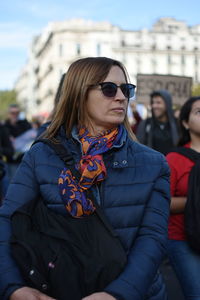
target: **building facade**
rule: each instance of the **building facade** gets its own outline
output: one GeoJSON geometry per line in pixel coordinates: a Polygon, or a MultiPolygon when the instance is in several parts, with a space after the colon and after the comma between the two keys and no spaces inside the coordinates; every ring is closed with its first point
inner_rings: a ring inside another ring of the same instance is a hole
{"type": "Polygon", "coordinates": [[[185,22],[176,20],[172,18],[160,18],[149,30],[145,29],[136,31],[132,30],[124,30],[107,22],[96,22],[80,19],[74,19],[61,22],[50,23],[41,33],[41,34],[33,39],[32,44],[29,50],[28,59],[27,63],[20,74],[15,86],[19,100],[27,113],[32,115],[38,113],[49,113],[53,107],[53,101],[61,75],[66,72],[70,64],[77,59],[89,56],[108,56],[119,60],[123,62],[127,69],[132,83],[136,83],[137,74],[163,74],[170,75],[189,76],[193,78],[193,83],[200,83],[200,25],[189,27],[185,22]]]}

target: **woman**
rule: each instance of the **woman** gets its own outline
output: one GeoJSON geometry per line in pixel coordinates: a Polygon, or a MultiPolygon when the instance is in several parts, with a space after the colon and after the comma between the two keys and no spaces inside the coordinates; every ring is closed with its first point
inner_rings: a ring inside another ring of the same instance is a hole
{"type": "MultiPolygon", "coordinates": [[[[84,300],[109,300],[120,299],[131,300],[148,299],[161,300],[166,299],[165,290],[162,280],[158,272],[158,268],[165,253],[165,248],[167,240],[167,228],[169,209],[169,171],[168,166],[163,155],[137,143],[127,119],[127,110],[129,98],[134,96],[135,85],[129,84],[124,66],[118,61],[103,57],[79,59],[72,64],[65,76],[59,103],[50,125],[44,137],[50,139],[60,138],[61,142],[71,153],[82,176],[80,181],[77,185],[77,189],[81,188],[84,183],[84,178],[88,179],[87,174],[89,167],[98,164],[97,172],[89,176],[92,182],[89,186],[96,196],[96,202],[99,203],[111,225],[118,234],[121,242],[127,254],[127,264],[122,273],[101,291],[84,296],[84,300]]],[[[5,201],[0,213],[0,227],[3,232],[1,236],[1,264],[0,268],[1,284],[1,299],[19,300],[30,299],[53,299],[33,289],[26,287],[15,262],[10,256],[7,242],[10,236],[10,215],[23,204],[36,198],[40,192],[46,205],[54,210],[65,211],[67,206],[69,216],[83,218],[93,213],[94,205],[90,202],[85,208],[85,203],[80,201],[71,202],[65,197],[68,186],[59,192],[60,182],[69,175],[69,180],[73,180],[64,168],[64,164],[48,146],[42,143],[36,143],[25,156],[13,182],[10,187],[5,201]]]]}
{"type": "MultiPolygon", "coordinates": [[[[188,180],[190,172],[194,164],[194,162],[182,154],[175,152],[171,152],[166,157],[171,170],[171,208],[170,206],[171,214],[169,221],[168,255],[171,263],[175,271],[182,288],[186,300],[187,299],[200,299],[200,284],[199,280],[200,260],[200,256],[195,253],[190,247],[187,241],[184,226],[184,212],[188,191],[188,180]]],[[[193,97],[185,102],[181,109],[179,118],[181,135],[178,145],[180,147],[190,148],[200,153],[200,96],[196,97],[193,97]]]]}

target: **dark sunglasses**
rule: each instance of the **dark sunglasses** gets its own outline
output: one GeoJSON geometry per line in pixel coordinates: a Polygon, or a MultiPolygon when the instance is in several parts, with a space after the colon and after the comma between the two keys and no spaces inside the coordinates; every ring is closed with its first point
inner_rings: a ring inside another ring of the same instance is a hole
{"type": "Polygon", "coordinates": [[[126,98],[129,98],[127,99],[134,97],[135,93],[135,90],[136,86],[132,84],[128,83],[126,83],[119,85],[114,84],[116,83],[110,82],[101,82],[103,83],[99,83],[97,86],[99,85],[104,96],[109,97],[115,97],[117,93],[117,88],[119,87],[126,98]]]}

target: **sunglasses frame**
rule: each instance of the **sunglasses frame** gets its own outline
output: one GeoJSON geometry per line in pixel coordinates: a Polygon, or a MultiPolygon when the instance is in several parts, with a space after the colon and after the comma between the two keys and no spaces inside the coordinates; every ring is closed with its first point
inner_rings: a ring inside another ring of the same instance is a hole
{"type": "Polygon", "coordinates": [[[135,96],[135,91],[136,85],[129,83],[124,83],[120,85],[118,85],[113,82],[103,82],[99,83],[93,86],[100,86],[102,92],[105,97],[112,98],[116,96],[117,92],[117,88],[120,88],[124,96],[128,99],[129,99],[135,96]],[[115,88],[115,92],[114,94],[110,96],[106,94],[105,93],[104,89],[103,88],[104,85],[105,85],[109,84],[114,87],[113,92],[115,88]],[[129,97],[125,94],[123,90],[123,86],[129,86],[128,91],[130,92],[131,89],[133,89],[133,95],[130,97],[129,97]]]}

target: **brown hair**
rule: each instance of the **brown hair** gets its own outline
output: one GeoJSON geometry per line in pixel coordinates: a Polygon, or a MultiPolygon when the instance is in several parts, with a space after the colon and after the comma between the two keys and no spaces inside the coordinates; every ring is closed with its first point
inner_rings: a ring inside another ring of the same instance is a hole
{"type": "MultiPolygon", "coordinates": [[[[84,125],[83,123],[86,117],[85,105],[87,98],[89,89],[91,85],[95,85],[104,80],[108,74],[112,66],[116,66],[120,67],[124,74],[126,80],[127,82],[128,75],[126,70],[122,63],[116,60],[110,58],[102,57],[90,57],[86,58],[80,59],[71,64],[65,76],[60,95],[60,99],[58,103],[50,125],[47,130],[44,136],[47,138],[54,138],[57,132],[61,125],[64,125],[66,129],[66,134],[69,138],[71,132],[74,125],[84,125]]],[[[124,121],[124,125],[129,133],[130,137],[135,140],[136,139],[131,129],[127,116],[126,116],[124,121]]]]}

